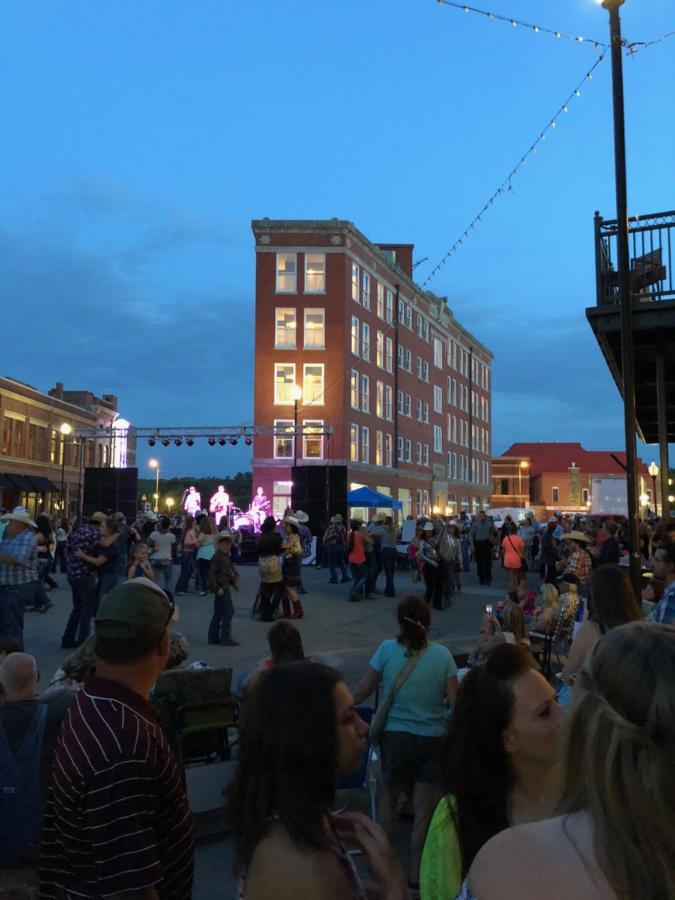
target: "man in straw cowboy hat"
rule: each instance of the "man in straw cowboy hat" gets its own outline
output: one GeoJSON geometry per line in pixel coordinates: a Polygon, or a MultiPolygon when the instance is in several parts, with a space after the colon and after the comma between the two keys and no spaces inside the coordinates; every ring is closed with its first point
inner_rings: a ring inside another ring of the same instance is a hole
{"type": "Polygon", "coordinates": [[[23,650],[23,628],[25,607],[32,603],[39,581],[37,566],[37,543],[35,534],[37,526],[24,507],[16,507],[13,512],[4,514],[0,519],[7,523],[0,546],[0,636],[13,637],[23,650]]]}
{"type": "Polygon", "coordinates": [[[338,584],[338,567],[341,573],[341,583],[345,583],[351,580],[346,565],[346,544],[347,536],[346,529],[343,523],[342,517],[339,513],[331,516],[330,523],[323,536],[323,544],[326,554],[326,560],[330,575],[329,583],[338,584]]]}
{"type": "Polygon", "coordinates": [[[563,561],[564,573],[574,575],[578,580],[580,593],[585,594],[584,589],[589,585],[592,567],[592,559],[587,548],[592,542],[590,538],[581,531],[573,530],[563,536],[563,540],[570,546],[569,555],[566,561],[563,561]]]}

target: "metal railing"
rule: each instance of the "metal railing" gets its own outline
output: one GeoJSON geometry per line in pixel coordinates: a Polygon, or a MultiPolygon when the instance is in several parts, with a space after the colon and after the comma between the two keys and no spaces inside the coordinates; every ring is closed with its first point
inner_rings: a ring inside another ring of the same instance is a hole
{"type": "MultiPolygon", "coordinates": [[[[629,250],[631,297],[633,303],[645,303],[675,299],[675,281],[673,270],[675,243],[675,211],[671,211],[629,218],[629,250]]],[[[619,277],[617,269],[617,220],[604,220],[597,211],[594,218],[595,236],[596,276],[597,306],[619,305],[619,277]]]]}

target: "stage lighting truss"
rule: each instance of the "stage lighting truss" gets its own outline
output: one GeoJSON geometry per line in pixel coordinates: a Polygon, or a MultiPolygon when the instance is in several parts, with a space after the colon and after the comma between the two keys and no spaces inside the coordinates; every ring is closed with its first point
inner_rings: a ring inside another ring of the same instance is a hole
{"type": "Polygon", "coordinates": [[[295,438],[300,441],[305,437],[324,437],[329,441],[333,434],[332,426],[327,425],[320,429],[300,423],[295,426],[263,425],[178,427],[174,426],[145,428],[145,427],[118,429],[111,427],[82,428],[73,431],[73,438],[85,440],[89,439],[112,442],[120,438],[128,439],[134,437],[138,440],[146,440],[148,446],[153,447],[159,442],[164,448],[173,443],[178,448],[184,443],[189,447],[193,447],[196,441],[206,440],[209,446],[236,446],[241,439],[247,447],[251,447],[256,437],[274,437],[295,438]]]}

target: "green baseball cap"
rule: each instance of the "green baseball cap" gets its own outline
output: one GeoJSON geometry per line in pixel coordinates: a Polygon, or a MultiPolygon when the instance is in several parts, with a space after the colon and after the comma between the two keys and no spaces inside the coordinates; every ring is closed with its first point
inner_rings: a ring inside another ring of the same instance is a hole
{"type": "Polygon", "coordinates": [[[147,634],[160,636],[171,620],[177,618],[175,606],[164,591],[148,578],[139,578],[123,582],[102,597],[95,619],[96,634],[103,637],[125,639],[147,634]]]}

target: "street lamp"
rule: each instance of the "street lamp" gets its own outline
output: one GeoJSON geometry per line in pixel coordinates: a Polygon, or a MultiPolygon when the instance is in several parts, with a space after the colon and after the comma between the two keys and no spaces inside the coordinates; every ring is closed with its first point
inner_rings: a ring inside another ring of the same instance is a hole
{"type": "Polygon", "coordinates": [[[522,499],[522,476],[523,470],[529,469],[529,462],[523,459],[519,464],[519,468],[518,472],[519,478],[519,499],[523,500],[522,499]]]}
{"type": "MultiPolygon", "coordinates": [[[[660,471],[658,465],[652,461],[648,467],[648,472],[652,479],[653,492],[652,493],[654,510],[654,514],[657,515],[656,485],[656,481],[660,471]]],[[[663,514],[663,508],[662,510],[662,516],[663,514]]]]}
{"type": "Polygon", "coordinates": [[[165,504],[170,514],[173,506],[175,502],[173,498],[168,496],[165,500],[165,504]]]}
{"type": "Polygon", "coordinates": [[[148,466],[152,469],[156,469],[156,491],[154,495],[155,503],[154,511],[157,513],[159,510],[159,489],[160,469],[160,465],[158,460],[153,458],[148,461],[148,466]]]}
{"type": "Polygon", "coordinates": [[[59,429],[61,436],[61,493],[60,495],[61,511],[62,516],[65,516],[65,473],[66,441],[67,436],[72,433],[72,427],[70,424],[63,422],[59,429]]]}
{"type": "Polygon", "coordinates": [[[294,428],[293,451],[293,466],[297,466],[297,436],[298,414],[298,403],[302,398],[303,394],[302,389],[299,385],[294,384],[291,389],[291,397],[294,403],[294,428]]]}

